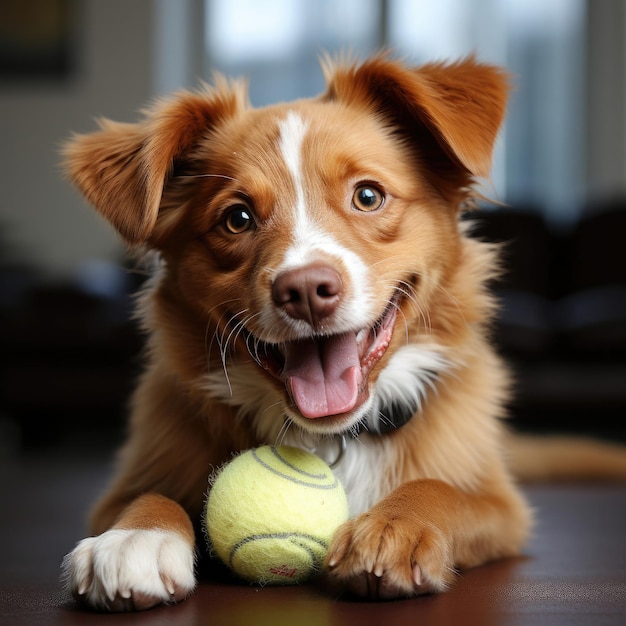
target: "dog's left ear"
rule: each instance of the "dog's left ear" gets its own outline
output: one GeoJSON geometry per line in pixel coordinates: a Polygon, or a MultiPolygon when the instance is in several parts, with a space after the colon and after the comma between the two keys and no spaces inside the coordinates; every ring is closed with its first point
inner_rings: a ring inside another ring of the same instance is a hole
{"type": "Polygon", "coordinates": [[[181,92],[170,100],[160,102],[146,111],[143,120],[132,124],[100,119],[100,130],[89,134],[73,136],[65,145],[63,151],[66,170],[72,180],[94,206],[116,229],[127,243],[134,245],[146,243],[153,234],[168,180],[177,168],[181,167],[195,147],[221,121],[248,104],[244,83],[234,83],[230,86],[220,79],[219,89],[206,88],[197,93],[181,92]]]}
{"type": "Polygon", "coordinates": [[[479,63],[470,58],[451,64],[430,64],[415,68],[410,68],[381,55],[358,66],[334,68],[328,62],[325,69],[328,86],[325,98],[373,108],[396,128],[403,136],[408,137],[422,164],[443,182],[458,188],[471,184],[476,177],[485,177],[489,175],[494,144],[505,113],[509,85],[506,73],[496,67],[479,63]]]}

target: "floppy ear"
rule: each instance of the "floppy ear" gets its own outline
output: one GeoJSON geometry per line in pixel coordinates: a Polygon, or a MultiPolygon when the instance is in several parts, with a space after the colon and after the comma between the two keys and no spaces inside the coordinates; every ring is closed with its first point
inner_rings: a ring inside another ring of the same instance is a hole
{"type": "Polygon", "coordinates": [[[212,91],[208,88],[198,93],[182,92],[171,100],[160,102],[146,112],[143,120],[135,124],[119,123],[104,119],[99,121],[100,130],[90,134],[73,136],[63,148],[65,165],[70,177],[86,197],[104,217],[108,219],[129,244],[141,244],[150,237],[156,222],[166,181],[173,171],[176,163],[183,160],[216,123],[234,113],[245,101],[245,86],[238,84],[228,90],[224,84],[221,90],[212,91]]]}
{"type": "Polygon", "coordinates": [[[444,182],[451,183],[458,189],[471,184],[475,177],[486,177],[489,173],[494,144],[504,116],[509,87],[507,75],[497,67],[481,64],[470,58],[451,64],[430,64],[415,68],[409,68],[383,55],[356,66],[334,70],[327,65],[326,72],[328,87],[325,97],[355,104],[363,103],[376,111],[404,136],[408,138],[423,164],[444,182]]]}

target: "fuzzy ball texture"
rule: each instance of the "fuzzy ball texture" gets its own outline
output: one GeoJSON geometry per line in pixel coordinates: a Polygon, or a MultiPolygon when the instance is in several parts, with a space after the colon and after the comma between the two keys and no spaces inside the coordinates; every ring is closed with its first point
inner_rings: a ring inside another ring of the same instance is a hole
{"type": "Polygon", "coordinates": [[[348,519],[348,503],[343,488],[326,463],[318,457],[300,449],[284,446],[264,446],[241,453],[222,468],[216,476],[207,500],[205,521],[208,537],[213,549],[225,564],[243,579],[258,584],[294,584],[303,581],[320,571],[328,550],[329,542],[338,526],[348,519]]]}

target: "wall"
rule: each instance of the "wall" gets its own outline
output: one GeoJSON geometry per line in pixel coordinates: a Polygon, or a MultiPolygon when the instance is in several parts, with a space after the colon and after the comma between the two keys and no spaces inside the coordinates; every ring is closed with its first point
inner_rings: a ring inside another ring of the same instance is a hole
{"type": "MultiPolygon", "coordinates": [[[[76,69],[67,80],[0,84],[0,174],[2,190],[0,197],[0,247],[8,240],[11,256],[33,264],[52,278],[69,274],[83,258],[116,258],[121,248],[109,226],[91,211],[63,177],[59,164],[58,147],[71,131],[85,132],[94,128],[93,117],[104,116],[126,121],[136,119],[136,111],[153,95],[154,76],[151,72],[154,55],[153,39],[156,5],[150,1],[106,0],[84,0],[75,3],[77,11],[76,69]]],[[[0,257],[6,256],[8,251],[0,249],[0,257]]]]}
{"type": "Polygon", "coordinates": [[[622,0],[604,0],[600,2],[588,0],[587,33],[588,56],[587,61],[587,184],[590,201],[597,202],[626,197],[626,3],[622,0]]]}
{"type": "MultiPolygon", "coordinates": [[[[85,132],[95,128],[93,118],[102,115],[125,121],[136,120],[138,110],[155,95],[195,84],[198,76],[203,76],[202,59],[203,0],[75,0],[77,19],[76,71],[68,80],[15,84],[0,82],[0,262],[8,255],[31,263],[51,277],[68,276],[84,258],[120,258],[122,249],[114,233],[83,201],[63,177],[59,166],[58,147],[71,131],[85,132]]],[[[624,104],[626,96],[625,53],[626,13],[623,0],[588,1],[588,41],[590,48],[587,71],[588,152],[587,185],[593,199],[626,193],[626,121],[624,104]]]]}

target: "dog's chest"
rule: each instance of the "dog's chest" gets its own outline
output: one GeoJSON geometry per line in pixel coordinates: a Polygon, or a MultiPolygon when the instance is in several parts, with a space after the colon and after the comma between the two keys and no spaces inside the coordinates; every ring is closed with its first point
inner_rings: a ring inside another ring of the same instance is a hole
{"type": "Polygon", "coordinates": [[[342,454],[342,436],[320,437],[304,432],[285,419],[283,401],[279,393],[267,384],[264,378],[250,365],[239,365],[228,368],[228,380],[223,372],[207,375],[206,390],[216,399],[231,406],[243,423],[252,424],[258,444],[290,445],[313,451],[331,465],[336,476],[341,482],[346,492],[351,516],[357,515],[367,510],[391,491],[389,466],[390,452],[383,436],[362,433],[359,437],[344,436],[343,440],[345,447],[342,454]]]}

